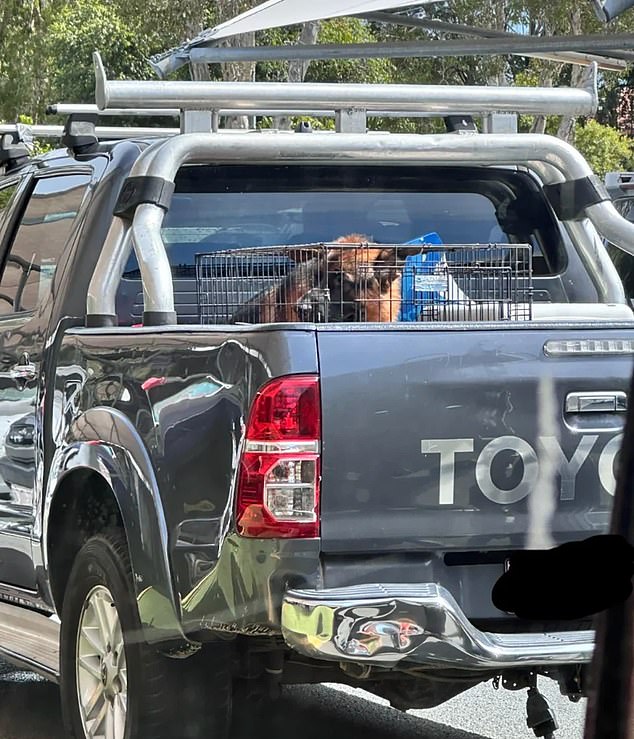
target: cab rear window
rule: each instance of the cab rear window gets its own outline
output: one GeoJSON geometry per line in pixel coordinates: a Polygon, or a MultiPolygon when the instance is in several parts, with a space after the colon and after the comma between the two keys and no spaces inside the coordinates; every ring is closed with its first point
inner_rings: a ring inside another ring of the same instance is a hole
{"type": "MultiPolygon", "coordinates": [[[[506,170],[488,170],[469,168],[317,167],[313,166],[225,167],[196,166],[183,169],[179,175],[172,204],[163,224],[163,237],[175,277],[194,277],[196,254],[244,247],[305,244],[333,240],[345,234],[359,233],[378,243],[403,243],[435,230],[446,244],[473,243],[528,243],[533,245],[535,272],[542,274],[555,274],[562,267],[563,249],[554,218],[539,191],[527,174],[506,170]]],[[[139,276],[136,260],[132,254],[123,276],[132,279],[139,276]]]]}

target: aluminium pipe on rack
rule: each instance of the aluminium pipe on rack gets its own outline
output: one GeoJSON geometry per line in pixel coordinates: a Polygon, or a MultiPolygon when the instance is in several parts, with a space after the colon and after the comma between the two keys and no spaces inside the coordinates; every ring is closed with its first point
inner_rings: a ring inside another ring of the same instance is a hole
{"type": "MultiPolygon", "coordinates": [[[[185,134],[166,141],[141,155],[133,168],[131,175],[147,175],[173,181],[180,167],[189,162],[282,161],[336,163],[395,163],[459,165],[465,163],[488,165],[525,165],[549,180],[567,181],[593,176],[592,170],[582,156],[570,145],[552,136],[524,134],[441,135],[345,134],[338,135],[314,133],[309,136],[216,136],[212,134],[185,134]]],[[[144,285],[144,307],[146,312],[172,314],[174,309],[171,271],[160,232],[165,211],[158,206],[147,204],[138,207],[132,224],[133,240],[144,285]]],[[[124,251],[128,242],[122,237],[109,241],[100,258],[92,280],[88,313],[114,314],[117,279],[111,279],[104,290],[104,276],[112,270],[113,260],[121,267],[126,261],[116,250],[124,251]]],[[[634,254],[634,225],[622,217],[608,201],[586,207],[585,214],[603,236],[628,253],[634,254]]],[[[624,302],[624,294],[614,267],[609,265],[607,257],[598,263],[603,277],[597,286],[600,302],[624,302]]],[[[578,245],[587,252],[581,255],[588,264],[596,263],[601,251],[585,244],[578,245]]]]}
{"type": "Polygon", "coordinates": [[[245,113],[258,109],[292,109],[299,113],[304,109],[323,110],[358,108],[398,111],[430,111],[445,115],[496,112],[509,112],[525,114],[592,115],[598,107],[597,64],[590,65],[590,74],[584,86],[579,88],[512,87],[388,84],[384,85],[333,83],[219,82],[185,81],[115,81],[107,79],[100,55],[96,51],[93,55],[96,82],[95,99],[99,108],[165,108],[189,110],[238,109],[245,113]]]}
{"type": "Polygon", "coordinates": [[[262,109],[273,111],[278,109],[293,110],[300,114],[305,110],[331,110],[355,108],[401,112],[431,111],[440,114],[480,114],[488,112],[510,112],[523,114],[592,115],[596,110],[596,100],[593,89],[478,87],[456,87],[441,85],[375,85],[332,83],[316,83],[182,82],[122,82],[108,82],[109,92],[96,98],[100,108],[129,108],[157,107],[173,108],[177,105],[189,110],[232,109],[246,113],[262,109]]]}
{"type": "MultiPolygon", "coordinates": [[[[96,115],[102,117],[179,117],[181,113],[180,109],[170,108],[159,109],[127,108],[113,108],[101,109],[91,104],[71,104],[59,103],[49,106],[48,110],[51,115],[62,115],[81,114],[96,115]]],[[[365,111],[368,118],[431,118],[440,117],[445,114],[438,111],[420,110],[397,111],[370,109],[365,111]]],[[[247,111],[250,115],[271,117],[280,116],[294,116],[299,115],[297,109],[280,109],[252,108],[247,111]]],[[[334,108],[308,109],[301,109],[301,115],[316,117],[334,117],[338,113],[334,108]]],[[[245,111],[239,108],[219,109],[213,108],[221,116],[237,116],[244,115],[245,111]]],[[[467,115],[463,110],[462,114],[467,115]]]]}

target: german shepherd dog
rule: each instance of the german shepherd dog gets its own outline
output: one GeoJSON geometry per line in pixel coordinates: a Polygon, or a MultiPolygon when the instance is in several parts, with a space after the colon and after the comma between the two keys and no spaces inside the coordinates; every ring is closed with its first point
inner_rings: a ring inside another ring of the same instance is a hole
{"type": "Polygon", "coordinates": [[[401,275],[390,250],[371,244],[369,237],[359,234],[350,234],[336,239],[334,243],[348,245],[329,249],[326,253],[300,263],[279,283],[254,296],[233,314],[231,322],[265,323],[276,322],[389,322],[397,321],[401,300],[401,275]]]}

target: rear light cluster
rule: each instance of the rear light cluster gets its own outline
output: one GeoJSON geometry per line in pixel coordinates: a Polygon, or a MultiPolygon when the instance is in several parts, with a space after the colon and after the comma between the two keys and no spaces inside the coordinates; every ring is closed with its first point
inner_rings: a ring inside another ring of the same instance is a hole
{"type": "Polygon", "coordinates": [[[236,500],[236,516],[238,532],[243,536],[261,538],[303,538],[319,536],[320,445],[321,435],[320,391],[318,377],[311,375],[297,375],[276,379],[263,386],[256,394],[249,417],[239,467],[236,500]]]}

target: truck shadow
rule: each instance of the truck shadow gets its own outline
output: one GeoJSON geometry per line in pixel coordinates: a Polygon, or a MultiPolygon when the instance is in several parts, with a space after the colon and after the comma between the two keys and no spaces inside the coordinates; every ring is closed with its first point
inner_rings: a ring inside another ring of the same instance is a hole
{"type": "Polygon", "coordinates": [[[31,673],[22,671],[0,662],[0,739],[64,739],[59,701],[59,692],[57,686],[42,679],[31,673]]]}
{"type": "MultiPolygon", "coordinates": [[[[381,705],[371,703],[361,698],[320,686],[299,686],[286,689],[279,700],[260,709],[243,708],[235,717],[231,739],[249,739],[256,737],[283,739],[325,739],[348,739],[359,736],[368,739],[486,739],[481,736],[426,721],[381,705]]],[[[58,688],[30,673],[17,670],[0,662],[0,739],[65,739],[62,725],[58,688]]]]}
{"type": "Polygon", "coordinates": [[[277,702],[254,711],[242,708],[242,713],[234,717],[234,739],[244,739],[255,736],[294,739],[299,735],[303,739],[348,739],[355,737],[366,739],[486,739],[482,736],[445,726],[345,693],[322,686],[295,686],[286,688],[277,702]]]}

